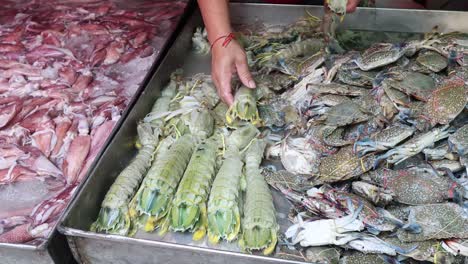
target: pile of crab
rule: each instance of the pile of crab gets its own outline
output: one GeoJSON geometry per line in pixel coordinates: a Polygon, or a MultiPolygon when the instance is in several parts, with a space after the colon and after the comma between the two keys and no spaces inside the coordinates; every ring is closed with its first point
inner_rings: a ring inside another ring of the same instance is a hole
{"type": "MultiPolygon", "coordinates": [[[[468,152],[468,123],[467,96],[468,67],[463,64],[463,54],[468,34],[455,32],[443,34],[435,31],[415,39],[396,43],[376,43],[363,50],[352,50],[330,55],[330,46],[323,42],[317,19],[309,17],[286,27],[272,27],[252,33],[238,34],[238,39],[245,49],[258,87],[253,91],[242,87],[237,91],[234,104],[227,113],[227,121],[232,125],[241,120],[251,122],[268,131],[270,142],[267,148],[263,174],[270,186],[283,194],[293,205],[289,218],[293,224],[283,232],[275,254],[290,259],[323,263],[402,263],[417,261],[444,263],[462,263],[468,254],[467,170],[468,152]]],[[[200,30],[194,34],[194,44],[199,53],[207,52],[209,46],[203,38],[204,32],[200,30]]]]}
{"type": "MultiPolygon", "coordinates": [[[[131,236],[142,230],[150,233],[159,228],[161,236],[169,232],[193,232],[193,240],[201,240],[206,233],[211,246],[221,240],[230,242],[238,239],[240,247],[249,252],[258,250],[280,257],[320,263],[374,263],[420,261],[459,263],[467,252],[464,239],[468,238],[468,215],[465,209],[466,167],[468,144],[466,69],[461,65],[462,45],[466,35],[457,33],[449,34],[430,33],[421,40],[413,40],[402,44],[378,43],[363,51],[350,51],[330,56],[319,29],[319,20],[310,16],[287,27],[269,28],[254,34],[238,34],[237,39],[245,49],[258,88],[252,89],[238,85],[232,106],[225,104],[218,96],[210,76],[199,74],[187,78],[176,71],[148,114],[139,124],[138,154],[118,176],[103,200],[100,212],[90,229],[96,232],[131,236]],[[289,228],[281,229],[268,184],[292,203],[289,228]]],[[[192,37],[196,53],[207,54],[210,48],[204,31],[199,28],[192,37]]]]}

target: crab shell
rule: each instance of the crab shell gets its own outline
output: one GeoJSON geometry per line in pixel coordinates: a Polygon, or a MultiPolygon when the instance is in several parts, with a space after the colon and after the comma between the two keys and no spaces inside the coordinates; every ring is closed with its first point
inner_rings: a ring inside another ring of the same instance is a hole
{"type": "Polygon", "coordinates": [[[390,44],[377,44],[365,51],[361,55],[355,62],[362,71],[367,71],[387,65],[393,63],[397,61],[407,53],[407,48],[403,46],[398,46],[390,44]]]}
{"type": "Polygon", "coordinates": [[[434,72],[439,72],[447,67],[448,63],[447,59],[445,57],[434,51],[428,51],[420,53],[416,60],[420,65],[434,72]]]}
{"type": "Polygon", "coordinates": [[[454,134],[450,135],[448,140],[450,148],[454,150],[461,156],[468,154],[468,125],[465,125],[457,130],[454,134]]]}
{"type": "Polygon", "coordinates": [[[402,79],[386,79],[385,82],[392,87],[404,93],[412,96],[419,100],[424,101],[428,101],[430,96],[431,92],[433,92],[436,87],[435,81],[430,76],[417,72],[403,72],[401,78],[402,79]]]}
{"type": "Polygon", "coordinates": [[[385,264],[389,262],[387,262],[377,254],[369,254],[358,252],[349,252],[351,253],[347,255],[343,257],[342,257],[339,263],[344,264],[385,264]]]}
{"type": "Polygon", "coordinates": [[[412,234],[400,229],[397,231],[397,235],[400,240],[404,242],[424,241],[431,239],[467,238],[468,238],[468,219],[465,210],[455,203],[443,203],[441,204],[434,204],[422,205],[410,207],[410,215],[413,213],[414,221],[422,227],[422,232],[418,234],[412,234]]]}
{"type": "Polygon", "coordinates": [[[319,247],[310,247],[305,250],[305,255],[308,262],[315,263],[338,263],[339,260],[341,255],[342,249],[337,247],[330,247],[323,246],[319,247]]]}
{"type": "Polygon", "coordinates": [[[362,176],[362,180],[374,182],[386,189],[392,192],[394,201],[404,204],[412,205],[416,205],[446,202],[454,191],[452,188],[452,182],[446,177],[439,177],[429,173],[417,170],[401,170],[397,171],[385,169],[381,169],[379,170],[369,172],[362,176]]]}
{"type": "Polygon", "coordinates": [[[447,124],[457,117],[461,113],[465,107],[467,103],[467,99],[466,94],[467,88],[463,80],[457,79],[449,81],[434,91],[431,95],[426,105],[425,112],[427,116],[433,125],[438,124],[447,124]]]}
{"type": "Polygon", "coordinates": [[[330,108],[324,115],[322,119],[326,125],[333,126],[343,126],[362,122],[369,120],[370,116],[363,112],[357,103],[347,101],[349,102],[344,102],[335,106],[330,108]]]}
{"type": "Polygon", "coordinates": [[[347,180],[358,176],[370,170],[372,167],[374,160],[374,155],[369,155],[359,158],[353,151],[352,145],[347,147],[341,148],[338,152],[332,155],[325,157],[320,161],[318,178],[324,182],[329,183],[347,180]]]}
{"type": "Polygon", "coordinates": [[[406,251],[403,255],[419,261],[426,261],[430,262],[434,261],[434,257],[435,253],[439,250],[439,245],[440,245],[439,241],[434,240],[430,240],[417,242],[404,242],[400,241],[397,237],[392,237],[391,236],[382,238],[384,241],[401,248],[406,251]]]}

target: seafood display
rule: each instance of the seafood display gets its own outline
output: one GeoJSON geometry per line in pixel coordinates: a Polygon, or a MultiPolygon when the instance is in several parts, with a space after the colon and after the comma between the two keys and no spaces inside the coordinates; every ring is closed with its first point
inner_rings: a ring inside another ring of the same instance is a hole
{"type": "MultiPolygon", "coordinates": [[[[36,246],[46,241],[79,185],[84,179],[120,117],[144,80],[156,58],[176,26],[188,1],[140,1],[131,5],[123,1],[104,0],[92,1],[40,1],[1,1],[0,22],[0,158],[0,203],[11,205],[0,208],[0,243],[25,243],[36,246]]],[[[119,234],[127,234],[131,228],[128,204],[151,163],[159,134],[154,134],[151,125],[146,123],[138,126],[140,150],[136,158],[120,175],[108,194],[98,220],[92,229],[119,234]]]]}
{"type": "MultiPolygon", "coordinates": [[[[270,31],[268,27],[237,32],[236,38],[246,51],[257,88],[249,90],[234,79],[234,102],[230,107],[220,100],[210,76],[203,73],[191,74],[175,73],[156,101],[165,100],[163,113],[151,112],[140,122],[152,124],[153,134],[159,138],[154,157],[137,191],[132,187],[133,199],[126,199],[131,230],[123,235],[178,243],[182,232],[188,232],[192,242],[187,245],[219,249],[221,245],[229,245],[228,249],[280,258],[328,263],[411,263],[422,261],[437,263],[462,263],[466,250],[468,220],[466,160],[468,113],[468,79],[461,73],[467,69],[460,59],[463,54],[451,55],[447,52],[468,35],[461,33],[444,33],[434,32],[403,42],[376,43],[363,49],[337,51],[324,41],[324,35],[320,28],[320,19],[308,16],[288,26],[270,31]],[[277,212],[278,195],[290,205],[290,213],[277,212]]],[[[197,28],[192,38],[193,52],[205,56],[209,47],[204,29],[197,28]]],[[[343,15],[343,1],[329,1],[330,9],[343,15]]],[[[90,228],[99,232],[113,234],[110,230],[90,228]]]]}

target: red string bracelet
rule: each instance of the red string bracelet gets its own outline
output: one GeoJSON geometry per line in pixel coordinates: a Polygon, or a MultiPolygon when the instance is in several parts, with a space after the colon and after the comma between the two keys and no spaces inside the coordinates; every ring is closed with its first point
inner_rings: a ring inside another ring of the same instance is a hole
{"type": "Polygon", "coordinates": [[[227,47],[228,44],[234,39],[235,39],[235,35],[233,33],[229,33],[228,35],[218,37],[211,45],[210,50],[211,51],[213,47],[216,43],[218,41],[224,38],[225,38],[225,39],[222,44],[222,47],[227,47]]]}

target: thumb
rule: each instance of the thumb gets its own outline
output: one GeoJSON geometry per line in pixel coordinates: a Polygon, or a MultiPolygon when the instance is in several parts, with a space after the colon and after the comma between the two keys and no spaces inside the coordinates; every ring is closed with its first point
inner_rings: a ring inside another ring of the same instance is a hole
{"type": "Polygon", "coordinates": [[[256,88],[256,85],[250,72],[248,66],[246,59],[245,58],[236,62],[236,70],[241,81],[246,87],[251,88],[256,88]]]}

